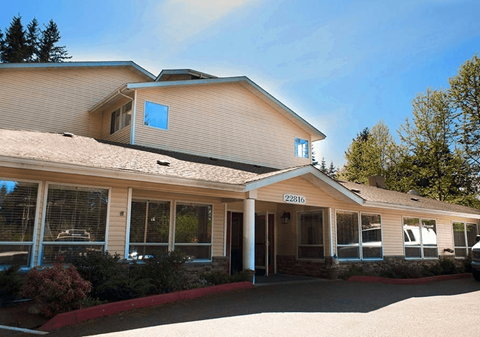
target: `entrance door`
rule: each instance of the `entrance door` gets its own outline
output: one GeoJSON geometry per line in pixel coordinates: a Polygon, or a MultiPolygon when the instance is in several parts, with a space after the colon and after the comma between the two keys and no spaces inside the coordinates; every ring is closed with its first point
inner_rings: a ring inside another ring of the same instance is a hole
{"type": "Polygon", "coordinates": [[[271,273],[274,273],[274,224],[274,215],[272,214],[264,215],[266,214],[256,214],[255,219],[255,265],[256,273],[262,274],[267,276],[271,273]]]}
{"type": "MultiPolygon", "coordinates": [[[[243,271],[243,260],[242,256],[243,252],[243,213],[237,213],[231,212],[231,243],[230,248],[231,266],[230,270],[231,274],[243,271]]],[[[226,239],[229,240],[229,238],[226,239]]]]}

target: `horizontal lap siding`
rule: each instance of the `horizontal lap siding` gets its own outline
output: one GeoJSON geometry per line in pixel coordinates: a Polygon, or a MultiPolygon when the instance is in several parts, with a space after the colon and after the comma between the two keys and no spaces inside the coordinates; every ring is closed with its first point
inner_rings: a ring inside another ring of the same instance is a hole
{"type": "Polygon", "coordinates": [[[298,158],[294,157],[294,138],[299,137],[310,141],[310,135],[298,127],[267,104],[239,84],[217,84],[200,86],[188,86],[169,88],[141,89],[137,94],[137,107],[135,144],[195,154],[280,168],[308,164],[310,159],[298,158]],[[161,130],[143,125],[145,100],[168,106],[169,110],[168,130],[161,130]]]}
{"type": "Polygon", "coordinates": [[[88,109],[100,101],[118,87],[127,82],[135,82],[144,81],[144,78],[125,68],[111,68],[77,69],[57,68],[55,69],[5,69],[0,70],[0,115],[2,116],[1,127],[8,129],[16,129],[58,133],[67,132],[90,137],[100,137],[102,125],[102,114],[88,114],[88,109]]]}
{"type": "Polygon", "coordinates": [[[117,252],[120,256],[124,256],[125,252],[126,234],[128,200],[128,188],[112,188],[111,191],[108,234],[108,244],[107,248],[109,252],[113,254],[117,252]],[[124,215],[120,215],[122,211],[124,215]]]}

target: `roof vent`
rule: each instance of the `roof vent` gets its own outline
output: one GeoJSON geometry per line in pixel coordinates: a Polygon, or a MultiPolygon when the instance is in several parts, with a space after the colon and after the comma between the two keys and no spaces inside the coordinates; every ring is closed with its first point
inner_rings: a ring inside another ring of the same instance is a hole
{"type": "Polygon", "coordinates": [[[411,197],[411,200],[414,201],[419,201],[419,198],[413,197],[411,197]]]}
{"type": "Polygon", "coordinates": [[[360,193],[360,190],[356,189],[351,189],[351,191],[356,193],[360,193]]]}
{"type": "Polygon", "coordinates": [[[163,161],[157,160],[157,164],[163,166],[170,166],[170,163],[169,162],[165,162],[163,161]]]}
{"type": "Polygon", "coordinates": [[[65,137],[73,138],[74,136],[74,134],[69,132],[64,132],[63,135],[65,137]]]}
{"type": "Polygon", "coordinates": [[[419,192],[414,189],[412,189],[408,191],[407,194],[411,195],[420,196],[421,196],[419,192]]]}

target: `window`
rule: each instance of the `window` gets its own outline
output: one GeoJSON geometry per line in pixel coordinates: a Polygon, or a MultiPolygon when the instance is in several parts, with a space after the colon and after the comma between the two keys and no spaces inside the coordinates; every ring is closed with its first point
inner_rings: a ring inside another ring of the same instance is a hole
{"type": "Polygon", "coordinates": [[[316,211],[314,212],[310,212],[300,213],[298,216],[298,258],[315,259],[324,258],[324,249],[323,226],[323,211],[316,211]]]}
{"type": "Polygon", "coordinates": [[[170,215],[170,202],[152,201],[133,201],[131,210],[129,258],[141,259],[146,256],[151,255],[157,252],[165,253],[168,251],[170,215]]]}
{"type": "Polygon", "coordinates": [[[181,203],[177,203],[176,207],[175,228],[174,250],[179,250],[187,254],[190,260],[207,259],[211,259],[212,231],[212,205],[202,205],[181,203]]]}
{"type": "Polygon", "coordinates": [[[477,229],[477,225],[473,223],[453,222],[454,245],[455,251],[455,257],[463,258],[469,255],[471,249],[476,242],[477,229]]]}
{"type": "Polygon", "coordinates": [[[144,125],[161,129],[168,130],[168,112],[169,108],[166,106],[147,101],[145,101],[144,125]]]}
{"type": "Polygon", "coordinates": [[[132,102],[131,101],[129,102],[118,109],[111,114],[111,123],[110,134],[112,134],[124,128],[125,127],[130,125],[131,119],[132,102]]]}
{"type": "Polygon", "coordinates": [[[299,138],[295,138],[295,155],[296,157],[305,158],[309,158],[309,149],[308,140],[301,139],[299,138]]]}
{"type": "Polygon", "coordinates": [[[31,266],[33,250],[33,239],[34,235],[37,205],[38,183],[31,183],[7,180],[0,180],[0,265],[8,266],[12,265],[31,266]]]}
{"type": "Polygon", "coordinates": [[[50,264],[58,261],[69,262],[82,253],[90,251],[103,251],[106,240],[107,214],[109,189],[105,189],[73,186],[54,185],[50,184],[48,189],[42,245],[41,264],[50,264]]]}
{"type": "Polygon", "coordinates": [[[364,260],[373,259],[383,259],[381,223],[381,216],[377,214],[359,214],[358,212],[340,211],[336,211],[337,231],[337,255],[339,259],[360,259],[364,260]]]}
{"type": "Polygon", "coordinates": [[[438,258],[437,236],[436,229],[436,220],[431,220],[416,218],[404,218],[403,232],[404,236],[405,258],[438,258]]]}

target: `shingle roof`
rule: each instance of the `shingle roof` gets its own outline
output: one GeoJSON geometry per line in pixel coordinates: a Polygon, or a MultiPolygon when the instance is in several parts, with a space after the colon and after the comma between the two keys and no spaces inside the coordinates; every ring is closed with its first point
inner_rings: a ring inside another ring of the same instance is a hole
{"type": "Polygon", "coordinates": [[[393,206],[398,206],[398,205],[415,208],[461,213],[476,214],[480,215],[480,210],[464,206],[453,204],[419,196],[384,189],[365,185],[352,182],[338,181],[341,184],[356,194],[364,199],[368,202],[375,202],[393,206]]]}
{"type": "Polygon", "coordinates": [[[261,172],[262,168],[251,165],[237,164],[238,168],[234,168],[234,163],[225,161],[217,161],[203,158],[203,163],[199,160],[202,157],[177,154],[165,151],[149,149],[138,147],[134,148],[121,144],[115,144],[80,136],[66,137],[61,134],[46,133],[27,131],[0,130],[0,156],[28,159],[57,163],[97,168],[129,171],[163,176],[232,184],[242,184],[247,180],[257,176],[255,169],[261,172]],[[170,164],[167,166],[163,165],[158,162],[170,164]],[[249,165],[251,170],[246,170],[249,165]]]}

